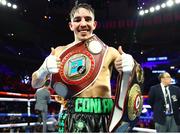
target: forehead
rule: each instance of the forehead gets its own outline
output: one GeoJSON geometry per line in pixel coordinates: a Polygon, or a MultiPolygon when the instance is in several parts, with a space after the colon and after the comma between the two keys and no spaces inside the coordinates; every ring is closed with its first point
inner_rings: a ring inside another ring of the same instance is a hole
{"type": "Polygon", "coordinates": [[[92,12],[91,11],[84,8],[80,8],[76,10],[74,16],[74,17],[81,16],[92,16],[90,17],[94,18],[94,16],[92,12]]]}

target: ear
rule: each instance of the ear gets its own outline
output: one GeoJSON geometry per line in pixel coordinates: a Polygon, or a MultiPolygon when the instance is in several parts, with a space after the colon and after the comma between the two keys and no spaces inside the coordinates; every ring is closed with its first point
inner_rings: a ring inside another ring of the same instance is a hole
{"type": "Polygon", "coordinates": [[[93,28],[93,30],[95,30],[97,25],[97,21],[94,21],[93,28]]]}
{"type": "Polygon", "coordinates": [[[73,26],[71,22],[69,22],[69,27],[72,32],[73,30],[73,26]]]}

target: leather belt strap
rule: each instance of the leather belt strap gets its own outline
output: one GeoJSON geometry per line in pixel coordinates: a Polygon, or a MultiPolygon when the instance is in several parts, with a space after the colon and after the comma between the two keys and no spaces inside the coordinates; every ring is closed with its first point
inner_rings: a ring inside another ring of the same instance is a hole
{"type": "Polygon", "coordinates": [[[142,110],[143,100],[141,93],[141,87],[144,81],[143,71],[139,64],[138,65],[135,61],[135,65],[133,69],[132,73],[123,73],[118,76],[117,84],[116,88],[115,99],[115,104],[113,108],[110,116],[109,125],[109,132],[113,132],[114,131],[119,127],[121,126],[123,121],[123,117],[125,117],[127,122],[131,122],[135,120],[140,114],[142,110]]]}

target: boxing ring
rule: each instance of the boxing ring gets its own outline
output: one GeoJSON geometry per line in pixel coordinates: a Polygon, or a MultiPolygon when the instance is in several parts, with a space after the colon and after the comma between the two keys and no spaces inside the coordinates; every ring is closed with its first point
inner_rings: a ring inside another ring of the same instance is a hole
{"type": "MultiPolygon", "coordinates": [[[[35,94],[24,94],[16,93],[4,92],[0,92],[0,103],[2,102],[6,103],[7,102],[14,102],[19,103],[23,102],[27,104],[27,106],[26,111],[28,112],[22,113],[0,113],[0,118],[5,117],[21,117],[32,118],[36,118],[39,116],[37,115],[32,113],[31,110],[31,104],[35,102],[34,95],[35,94]]],[[[4,128],[8,128],[25,127],[29,127],[38,125],[42,125],[42,123],[37,122],[33,122],[29,121],[27,122],[9,123],[0,124],[0,129],[4,128]]],[[[155,133],[156,131],[157,130],[146,128],[135,127],[134,126],[133,131],[138,132],[144,132],[155,133]]],[[[152,108],[148,105],[143,105],[143,109],[144,111],[148,108],[152,108]]],[[[51,102],[57,102],[53,99],[53,95],[51,95],[51,102]]],[[[47,125],[50,124],[54,123],[52,122],[47,122],[47,125]]],[[[145,98],[148,96],[144,96],[145,98]]],[[[48,115],[48,117],[50,116],[52,115],[48,115]]],[[[58,118],[58,115],[54,115],[57,116],[58,118]]]]}

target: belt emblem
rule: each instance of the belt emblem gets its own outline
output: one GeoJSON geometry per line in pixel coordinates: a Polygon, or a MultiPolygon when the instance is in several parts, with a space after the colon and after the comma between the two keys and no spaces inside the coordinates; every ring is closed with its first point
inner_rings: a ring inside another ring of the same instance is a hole
{"type": "Polygon", "coordinates": [[[66,55],[62,61],[62,63],[60,69],[60,75],[63,81],[68,84],[80,84],[84,81],[88,79],[92,74],[95,68],[95,61],[92,55],[92,54],[87,51],[81,51],[78,50],[71,52],[67,55],[66,55]]]}

